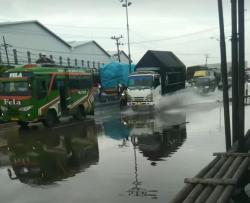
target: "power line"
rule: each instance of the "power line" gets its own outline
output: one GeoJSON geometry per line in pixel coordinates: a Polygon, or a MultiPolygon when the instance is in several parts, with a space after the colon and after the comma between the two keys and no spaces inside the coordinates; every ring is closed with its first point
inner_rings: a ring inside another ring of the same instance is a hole
{"type": "MultiPolygon", "coordinates": [[[[130,43],[133,44],[140,44],[147,43],[158,42],[170,40],[183,38],[199,34],[214,30],[218,30],[220,28],[216,27],[210,27],[212,28],[205,29],[198,31],[194,32],[181,35],[164,38],[158,39],[147,40],[135,42],[136,41],[130,43]]],[[[231,25],[229,24],[225,27],[229,27],[231,25]]],[[[249,17],[248,19],[245,20],[248,21],[250,20],[250,19],[249,17]]]]}
{"type": "Polygon", "coordinates": [[[171,37],[158,39],[150,40],[141,41],[135,42],[131,42],[131,44],[140,44],[147,43],[158,42],[170,40],[184,38],[194,35],[195,35],[206,32],[214,30],[214,28],[210,28],[212,29],[208,29],[195,32],[181,35],[171,37]]]}
{"type": "Polygon", "coordinates": [[[69,25],[65,25],[53,24],[49,24],[45,23],[44,25],[54,26],[68,28],[75,28],[80,29],[78,28],[83,29],[81,28],[86,29],[87,27],[87,29],[91,28],[95,29],[108,30],[126,30],[126,28],[122,27],[107,27],[91,26],[83,26],[69,25]]]}
{"type": "MultiPolygon", "coordinates": [[[[217,25],[216,27],[213,27],[195,32],[182,35],[165,38],[159,39],[146,40],[142,41],[135,42],[131,42],[131,44],[137,44],[154,42],[158,42],[165,41],[169,40],[182,38],[210,31],[214,30],[218,30],[218,29],[217,25]]],[[[36,34],[42,36],[47,36],[46,34],[42,34],[42,33],[25,29],[14,29],[8,30],[10,29],[5,29],[1,28],[1,30],[5,30],[9,32],[22,32],[28,34],[36,34]]],[[[43,24],[46,25],[51,25],[64,27],[68,27],[85,28],[91,28],[110,29],[117,29],[120,27],[115,28],[109,27],[104,27],[86,26],[82,26],[66,25],[48,24],[43,24]]],[[[66,33],[57,33],[57,35],[62,35],[70,37],[78,37],[87,38],[89,39],[94,37],[90,36],[77,35],[66,33]]],[[[93,38],[99,39],[104,39],[108,40],[109,38],[105,36],[98,36],[93,38]]],[[[250,18],[249,18],[244,21],[249,21],[250,19],[250,18]]],[[[231,25],[229,24],[225,26],[227,27],[231,25]]],[[[0,19],[1,20],[3,20],[4,19],[0,19]]],[[[123,29],[125,29],[124,27],[123,29]]]]}

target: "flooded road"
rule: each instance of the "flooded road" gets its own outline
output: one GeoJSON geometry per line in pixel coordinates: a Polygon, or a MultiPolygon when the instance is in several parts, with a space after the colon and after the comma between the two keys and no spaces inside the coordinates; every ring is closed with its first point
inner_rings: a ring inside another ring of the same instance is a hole
{"type": "MultiPolygon", "coordinates": [[[[1,203],[37,203],[52,202],[56,203],[69,202],[75,203],[82,202],[140,202],[168,202],[184,185],[183,181],[185,177],[192,177],[212,159],[212,152],[225,151],[224,134],[221,104],[214,99],[207,98],[194,105],[190,102],[185,105],[180,105],[176,108],[169,109],[161,107],[154,113],[141,112],[137,113],[126,111],[122,113],[116,104],[97,108],[95,116],[84,121],[66,121],[51,129],[47,129],[38,124],[26,129],[10,126],[1,126],[0,135],[0,191],[1,203]]],[[[177,104],[170,98],[168,102],[177,104]]]]}

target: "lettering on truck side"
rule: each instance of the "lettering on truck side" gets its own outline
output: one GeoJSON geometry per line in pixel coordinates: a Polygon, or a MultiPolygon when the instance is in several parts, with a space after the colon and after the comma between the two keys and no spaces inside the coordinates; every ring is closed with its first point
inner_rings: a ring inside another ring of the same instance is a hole
{"type": "Polygon", "coordinates": [[[16,78],[22,78],[22,76],[23,78],[22,73],[9,73],[9,77],[11,78],[16,77],[14,78],[18,77],[16,78]]]}
{"type": "Polygon", "coordinates": [[[4,104],[7,105],[21,105],[21,101],[13,99],[12,100],[8,99],[4,99],[4,104]]]}

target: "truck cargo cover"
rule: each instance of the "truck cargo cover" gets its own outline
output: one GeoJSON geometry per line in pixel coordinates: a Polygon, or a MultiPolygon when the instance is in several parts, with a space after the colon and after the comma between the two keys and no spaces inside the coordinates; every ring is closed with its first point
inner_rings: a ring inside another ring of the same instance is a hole
{"type": "Polygon", "coordinates": [[[176,55],[169,51],[156,51],[150,50],[146,52],[146,53],[137,64],[136,67],[136,69],[142,67],[159,67],[161,71],[170,73],[171,72],[181,71],[179,72],[185,71],[186,73],[186,68],[184,64],[178,59],[176,55]]]}

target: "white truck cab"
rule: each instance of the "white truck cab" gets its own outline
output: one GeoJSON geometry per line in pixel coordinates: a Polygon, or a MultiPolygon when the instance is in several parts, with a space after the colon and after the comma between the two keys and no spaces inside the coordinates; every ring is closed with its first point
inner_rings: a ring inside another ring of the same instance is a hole
{"type": "Polygon", "coordinates": [[[128,79],[127,98],[127,106],[129,107],[146,106],[150,107],[154,107],[156,103],[159,99],[161,95],[161,82],[160,75],[157,73],[153,71],[137,71],[130,75],[128,79]]]}

